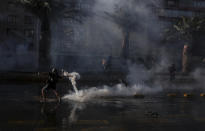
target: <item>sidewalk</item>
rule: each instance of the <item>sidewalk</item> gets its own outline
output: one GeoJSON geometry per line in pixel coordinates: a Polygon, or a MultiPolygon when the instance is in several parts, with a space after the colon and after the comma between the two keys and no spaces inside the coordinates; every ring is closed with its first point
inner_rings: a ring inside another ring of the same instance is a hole
{"type": "MultiPolygon", "coordinates": [[[[22,83],[31,83],[44,82],[46,81],[48,77],[48,73],[46,72],[0,72],[0,82],[3,83],[17,83],[15,82],[22,83]]],[[[83,73],[85,74],[81,74],[81,79],[78,81],[85,83],[83,82],[89,83],[104,82],[106,83],[111,81],[114,82],[118,82],[120,78],[121,79],[124,79],[125,77],[126,76],[121,73],[113,73],[110,75],[109,76],[102,73],[83,73]]],[[[68,81],[64,78],[65,79],[60,80],[60,82],[66,82],[68,81]]]]}
{"type": "Polygon", "coordinates": [[[0,82],[41,82],[45,81],[47,77],[47,73],[39,73],[39,74],[36,72],[0,72],[0,82]]]}
{"type": "MultiPolygon", "coordinates": [[[[22,84],[31,83],[45,83],[48,77],[48,73],[47,72],[43,72],[37,73],[39,72],[0,72],[0,83],[6,83],[10,84],[14,83],[24,83],[22,84]]],[[[102,85],[107,84],[115,84],[120,83],[120,80],[125,79],[126,79],[126,75],[121,73],[112,73],[108,75],[101,73],[83,73],[85,74],[81,74],[81,78],[79,81],[79,83],[83,84],[87,84],[92,85],[98,84],[102,85]]],[[[178,73],[176,76],[176,80],[175,80],[171,83],[176,84],[193,84],[197,83],[197,80],[196,80],[191,76],[178,73]]],[[[154,77],[153,77],[148,81],[154,82],[158,82],[156,81],[163,83],[169,82],[169,74],[167,73],[155,73],[154,77]]],[[[68,82],[68,80],[64,78],[65,79],[61,79],[60,82],[68,82]]]]}

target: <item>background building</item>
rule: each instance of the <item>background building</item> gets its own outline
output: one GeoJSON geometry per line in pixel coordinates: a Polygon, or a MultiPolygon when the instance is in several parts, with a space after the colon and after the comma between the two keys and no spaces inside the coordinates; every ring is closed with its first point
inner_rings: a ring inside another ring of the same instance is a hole
{"type": "MultiPolygon", "coordinates": [[[[192,17],[200,17],[204,18],[205,16],[205,1],[203,0],[163,0],[163,2],[161,6],[157,7],[154,8],[155,11],[157,16],[159,17],[160,23],[159,23],[162,30],[166,28],[172,28],[175,23],[183,16],[191,18],[192,17]]],[[[191,58],[191,62],[193,67],[198,66],[204,66],[201,61],[205,56],[205,46],[204,42],[205,40],[204,35],[205,37],[205,32],[203,31],[199,31],[201,32],[195,32],[191,35],[193,35],[193,41],[190,41],[191,45],[192,45],[191,49],[191,53],[192,57],[191,58]]],[[[171,56],[173,60],[171,60],[175,63],[179,64],[179,66],[181,66],[182,52],[184,44],[183,41],[170,41],[172,42],[166,44],[167,48],[167,52],[176,52],[171,56]]]]}
{"type": "Polygon", "coordinates": [[[0,56],[1,60],[0,65],[0,70],[6,71],[33,71],[38,69],[38,60],[39,54],[38,56],[40,33],[40,23],[38,19],[33,15],[29,13],[21,6],[17,4],[12,0],[8,1],[1,1],[0,4],[0,56]]]}

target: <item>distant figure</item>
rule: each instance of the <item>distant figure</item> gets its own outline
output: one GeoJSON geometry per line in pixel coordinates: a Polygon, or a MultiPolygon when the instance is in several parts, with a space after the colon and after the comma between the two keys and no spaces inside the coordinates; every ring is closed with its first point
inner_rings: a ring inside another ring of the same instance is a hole
{"type": "Polygon", "coordinates": [[[53,68],[52,69],[50,73],[49,71],[49,76],[47,82],[46,80],[46,85],[42,88],[41,92],[43,101],[45,102],[46,100],[45,94],[45,90],[47,90],[51,89],[53,91],[56,96],[57,99],[60,103],[60,98],[58,94],[56,89],[56,85],[59,79],[60,78],[61,78],[58,73],[57,69],[53,68]]]}
{"type": "Polygon", "coordinates": [[[104,59],[102,59],[102,65],[104,72],[106,69],[106,60],[104,59]]]}
{"type": "Polygon", "coordinates": [[[170,81],[171,81],[175,80],[176,70],[175,64],[172,64],[169,68],[170,81]]]}
{"type": "Polygon", "coordinates": [[[106,59],[102,59],[102,66],[104,71],[107,72],[111,71],[112,63],[112,56],[109,56],[107,60],[106,59]]]}
{"type": "Polygon", "coordinates": [[[184,45],[182,56],[182,71],[183,73],[187,73],[188,69],[189,57],[188,56],[189,52],[188,54],[189,50],[189,46],[188,45],[184,45]]]}
{"type": "Polygon", "coordinates": [[[108,71],[111,71],[112,65],[112,56],[109,56],[107,60],[107,62],[106,67],[108,71]]]}

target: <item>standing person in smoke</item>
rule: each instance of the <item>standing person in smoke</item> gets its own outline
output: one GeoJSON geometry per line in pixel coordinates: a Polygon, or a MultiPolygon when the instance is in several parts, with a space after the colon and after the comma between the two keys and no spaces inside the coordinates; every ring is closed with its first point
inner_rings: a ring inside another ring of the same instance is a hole
{"type": "Polygon", "coordinates": [[[111,71],[112,65],[112,57],[111,55],[108,57],[107,64],[106,66],[108,67],[106,67],[108,71],[111,71]]]}
{"type": "Polygon", "coordinates": [[[175,64],[172,64],[169,68],[170,81],[171,81],[175,80],[176,70],[175,64]]]}
{"type": "Polygon", "coordinates": [[[108,72],[107,73],[111,71],[112,63],[112,56],[109,56],[107,60],[106,59],[102,59],[102,65],[104,72],[108,72]]]}
{"type": "Polygon", "coordinates": [[[104,59],[102,59],[102,66],[104,72],[106,69],[106,60],[104,59]]]}
{"type": "Polygon", "coordinates": [[[51,89],[54,93],[55,94],[58,101],[60,102],[60,98],[58,93],[56,89],[56,85],[59,79],[60,78],[61,78],[58,73],[57,69],[53,68],[52,69],[50,73],[49,71],[49,76],[45,86],[42,88],[41,92],[43,101],[45,102],[46,100],[45,94],[45,90],[47,90],[51,89]]]}
{"type": "Polygon", "coordinates": [[[112,74],[112,56],[110,55],[107,59],[106,61],[106,59],[102,59],[103,74],[106,78],[104,78],[110,80],[112,86],[112,80],[113,82],[112,76],[111,72],[112,74]]]}

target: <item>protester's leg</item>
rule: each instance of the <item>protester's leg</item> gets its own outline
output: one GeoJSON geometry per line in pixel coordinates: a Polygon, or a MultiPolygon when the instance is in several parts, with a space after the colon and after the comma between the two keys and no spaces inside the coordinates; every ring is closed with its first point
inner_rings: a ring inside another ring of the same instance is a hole
{"type": "Polygon", "coordinates": [[[46,99],[45,95],[45,91],[48,87],[50,85],[47,84],[42,88],[41,93],[43,101],[47,100],[46,99]]]}

